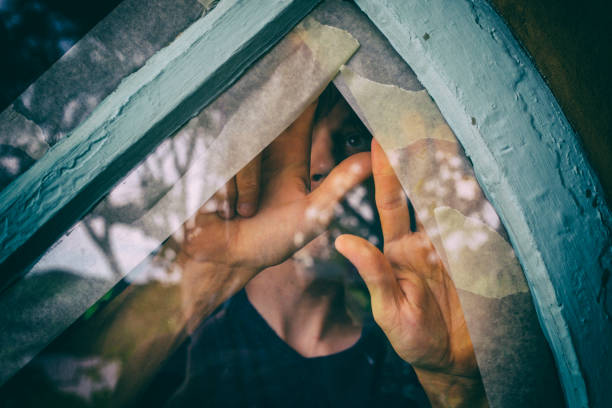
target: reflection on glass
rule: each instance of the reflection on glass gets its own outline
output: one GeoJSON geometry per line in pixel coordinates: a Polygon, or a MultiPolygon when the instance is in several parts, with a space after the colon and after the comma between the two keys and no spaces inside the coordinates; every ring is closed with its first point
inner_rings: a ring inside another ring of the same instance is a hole
{"type": "Polygon", "coordinates": [[[360,31],[358,20],[336,21],[350,15],[348,2],[325,2],[336,12],[326,18],[343,31],[306,19],[246,75],[177,134],[166,141],[46,257],[24,281],[34,287],[12,303],[35,307],[8,317],[10,331],[8,353],[15,360],[32,355],[82,312],[85,299],[96,299],[128,271],[134,270],[0,391],[1,406],[247,406],[251,405],[418,406],[428,397],[433,406],[486,406],[482,380],[492,406],[562,405],[554,364],[537,322],[527,284],[499,217],[486,199],[457,140],[432,100],[408,68],[380,51],[389,44],[367,45],[377,34],[370,26],[358,37],[364,46],[348,61],[358,44],[351,36],[360,31]],[[292,122],[344,63],[334,83],[375,134],[377,142],[370,145],[371,136],[332,86],[272,143],[273,138],[292,122]],[[57,318],[59,309],[75,312],[66,319],[57,318]],[[211,200],[201,204],[237,172],[211,200]],[[62,308],[61,297],[68,298],[70,308],[62,308]],[[237,170],[264,148],[244,169],[237,170]],[[140,261],[158,246],[148,261],[140,261]]]}
{"type": "Polygon", "coordinates": [[[142,264],[3,388],[2,397],[11,406],[24,406],[38,398],[23,391],[34,386],[47,402],[64,406],[97,406],[134,404],[142,406],[309,406],[314,403],[329,406],[429,406],[428,398],[460,398],[484,403],[484,393],[457,295],[441,261],[419,223],[385,155],[332,84],[276,140],[233,177],[157,251],[153,259],[142,264]]]}

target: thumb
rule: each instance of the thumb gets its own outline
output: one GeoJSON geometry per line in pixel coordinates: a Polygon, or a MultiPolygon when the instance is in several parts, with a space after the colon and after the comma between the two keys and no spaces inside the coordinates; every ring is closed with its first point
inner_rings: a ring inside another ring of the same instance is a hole
{"type": "Polygon", "coordinates": [[[335,242],[336,249],[354,265],[363,279],[370,293],[373,311],[376,315],[376,305],[388,305],[390,301],[395,301],[397,292],[399,288],[397,281],[390,264],[382,252],[368,241],[360,237],[345,234],[338,237],[335,242]]]}

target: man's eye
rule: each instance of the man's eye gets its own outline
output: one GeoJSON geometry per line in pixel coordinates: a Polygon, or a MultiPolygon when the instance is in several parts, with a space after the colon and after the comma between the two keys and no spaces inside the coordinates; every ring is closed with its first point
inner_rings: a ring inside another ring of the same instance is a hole
{"type": "Polygon", "coordinates": [[[358,151],[369,150],[369,142],[371,138],[363,135],[357,134],[350,134],[345,139],[345,147],[349,150],[354,151],[352,152],[358,151]]]}
{"type": "Polygon", "coordinates": [[[369,151],[372,138],[370,134],[366,132],[353,131],[349,131],[336,133],[333,137],[334,142],[333,153],[336,161],[339,162],[352,155],[357,153],[369,151]]]}

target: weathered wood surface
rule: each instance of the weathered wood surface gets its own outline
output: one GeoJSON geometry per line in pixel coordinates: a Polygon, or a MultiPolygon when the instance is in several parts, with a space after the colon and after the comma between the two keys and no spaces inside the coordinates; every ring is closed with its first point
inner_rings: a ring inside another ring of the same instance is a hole
{"type": "Polygon", "coordinates": [[[162,140],[210,102],[225,89],[254,61],[273,45],[315,6],[321,0],[279,0],[260,2],[241,0],[226,0],[179,36],[176,41],[149,60],[144,67],[123,81],[119,87],[98,106],[91,116],[67,137],[53,147],[27,171],[0,193],[0,289],[7,286],[72,224],[105,194],[111,186],[137,163],[162,140]]]}
{"type": "Polygon", "coordinates": [[[85,35],[31,85],[6,109],[0,113],[0,191],[44,155],[48,149],[80,125],[95,109],[100,103],[116,89],[122,80],[142,67],[153,54],[170,44],[182,32],[211,9],[205,8],[196,0],[123,0],[115,9],[85,35]]]}
{"type": "Polygon", "coordinates": [[[574,407],[612,407],[612,396],[606,388],[612,383],[612,325],[610,319],[609,275],[612,263],[610,221],[610,212],[603,201],[593,199],[602,195],[600,186],[590,167],[568,122],[542,78],[503,22],[484,0],[467,1],[421,0],[406,2],[399,0],[355,0],[359,6],[387,37],[398,52],[409,64],[435,101],[471,159],[479,181],[506,226],[529,283],[542,326],[555,356],[568,405],[574,407]]]}

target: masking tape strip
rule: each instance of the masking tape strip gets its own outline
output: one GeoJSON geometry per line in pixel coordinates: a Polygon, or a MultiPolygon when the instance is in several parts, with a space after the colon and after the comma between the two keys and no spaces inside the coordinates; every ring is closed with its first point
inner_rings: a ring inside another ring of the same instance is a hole
{"type": "Polygon", "coordinates": [[[457,288],[485,297],[499,299],[512,294],[529,292],[522,270],[510,244],[496,232],[485,224],[475,219],[469,218],[454,209],[447,207],[439,207],[434,210],[435,219],[437,223],[449,265],[449,271],[457,288]]]}
{"type": "Polygon", "coordinates": [[[309,17],[259,61],[233,86],[174,136],[165,141],[147,159],[120,182],[103,202],[58,241],[22,279],[5,291],[0,299],[0,328],[4,334],[0,338],[0,383],[4,382],[73,322],[90,306],[152,252],[190,216],[219,188],[288,126],[318,95],[333,78],[358,47],[357,41],[347,32],[320,24],[309,17]]]}

